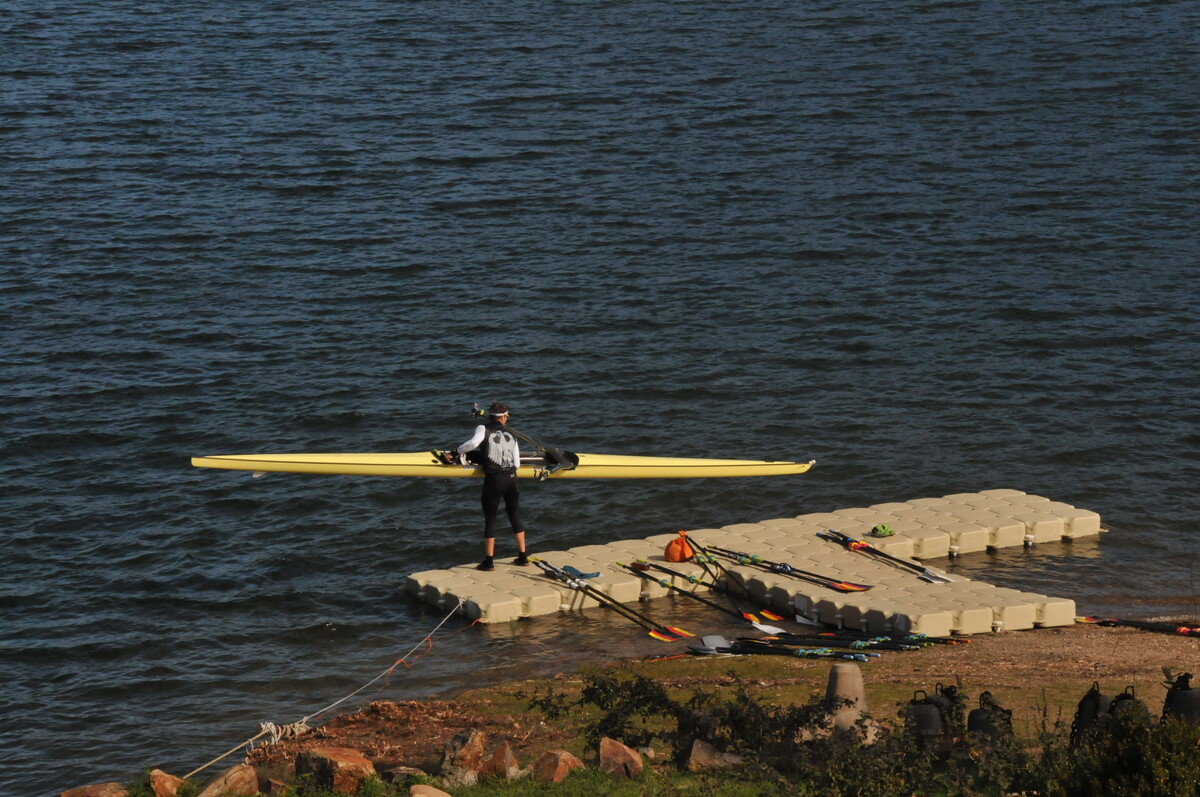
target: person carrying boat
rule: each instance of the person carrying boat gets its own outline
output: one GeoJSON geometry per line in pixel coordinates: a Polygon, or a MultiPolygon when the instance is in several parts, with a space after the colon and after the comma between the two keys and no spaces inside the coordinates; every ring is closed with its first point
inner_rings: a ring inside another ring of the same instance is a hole
{"type": "Polygon", "coordinates": [[[515,536],[518,555],[512,564],[524,566],[528,564],[525,541],[525,531],[519,516],[519,492],[517,470],[520,466],[520,454],[516,438],[506,427],[510,410],[505,403],[495,402],[487,410],[487,422],[477,426],[471,439],[458,446],[457,452],[461,461],[479,464],[484,472],[481,502],[484,514],[485,557],[476,569],[489,571],[494,569],[495,529],[500,502],[504,502],[505,510],[515,536]]]}

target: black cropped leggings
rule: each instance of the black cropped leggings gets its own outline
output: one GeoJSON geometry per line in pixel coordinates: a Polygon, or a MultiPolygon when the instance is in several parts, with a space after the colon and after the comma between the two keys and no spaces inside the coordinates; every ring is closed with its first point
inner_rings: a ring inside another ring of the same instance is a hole
{"type": "Polygon", "coordinates": [[[516,474],[492,474],[485,474],[482,493],[482,505],[485,518],[484,539],[494,538],[496,523],[500,501],[503,499],[507,516],[515,534],[524,530],[519,517],[519,504],[520,496],[516,474]]]}

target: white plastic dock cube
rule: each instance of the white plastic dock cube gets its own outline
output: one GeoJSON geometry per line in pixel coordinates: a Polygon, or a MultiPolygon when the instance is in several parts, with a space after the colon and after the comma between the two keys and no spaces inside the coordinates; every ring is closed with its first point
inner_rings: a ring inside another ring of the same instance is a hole
{"type": "Polygon", "coordinates": [[[464,598],[463,609],[463,616],[470,620],[477,620],[486,624],[512,621],[518,619],[522,616],[522,603],[520,599],[506,593],[496,592],[483,592],[475,594],[472,598],[464,598]]]}
{"type": "MultiPolygon", "coordinates": [[[[917,529],[906,532],[903,536],[912,541],[915,558],[922,559],[946,557],[949,553],[950,537],[946,532],[936,528],[930,529],[917,529]]],[[[896,540],[896,537],[884,539],[896,540]]]]}
{"type": "Polygon", "coordinates": [[[990,536],[988,530],[978,523],[963,521],[958,521],[943,524],[938,528],[950,537],[949,552],[953,554],[962,554],[986,551],[989,544],[990,536]]]}
{"type": "Polygon", "coordinates": [[[1029,595],[1037,610],[1037,626],[1044,627],[1068,626],[1074,624],[1076,608],[1073,600],[1033,595],[1029,595]]]}
{"type": "Polygon", "coordinates": [[[1059,541],[1064,536],[1065,526],[1063,519],[1047,513],[1029,512],[1016,515],[1014,519],[1018,520],[1024,523],[1026,527],[1026,538],[1029,542],[1036,543],[1059,541]]]}
{"type": "Polygon", "coordinates": [[[993,612],[992,607],[980,605],[965,605],[951,608],[954,618],[953,630],[954,634],[967,635],[989,633],[993,631],[993,612]]]}
{"type": "Polygon", "coordinates": [[[991,604],[993,615],[993,626],[996,631],[1005,631],[1028,630],[1034,628],[1037,620],[1037,608],[1031,603],[1016,603],[999,600],[991,604]]]}
{"type": "Polygon", "coordinates": [[[960,493],[945,495],[941,497],[952,504],[965,504],[979,499],[984,496],[977,492],[971,493],[960,493]]]}
{"type": "Polygon", "coordinates": [[[903,502],[887,502],[873,505],[869,508],[877,510],[882,513],[893,514],[899,511],[909,510],[914,508],[911,503],[903,502]]]}
{"type": "Polygon", "coordinates": [[[615,600],[624,603],[633,603],[639,601],[645,585],[651,582],[631,573],[620,574],[614,573],[587,582],[615,600]]]}
{"type": "Polygon", "coordinates": [[[891,619],[891,625],[894,632],[899,633],[923,634],[934,637],[943,637],[951,635],[954,629],[954,614],[948,610],[940,610],[916,604],[905,606],[898,606],[891,619]]]}
{"type": "Polygon", "coordinates": [[[936,498],[931,497],[927,498],[921,498],[911,499],[906,502],[918,509],[929,509],[944,508],[950,506],[951,502],[943,498],[936,498]]]}
{"type": "Polygon", "coordinates": [[[522,616],[532,617],[553,614],[560,610],[564,602],[562,593],[553,587],[530,584],[512,589],[511,595],[521,602],[522,616]]]}
{"type": "Polygon", "coordinates": [[[1024,544],[1026,528],[1023,522],[1010,517],[1005,517],[998,514],[994,514],[989,518],[981,517],[977,522],[988,530],[989,538],[988,547],[995,549],[1017,547],[1024,544]]]}
{"type": "Polygon", "coordinates": [[[441,569],[417,572],[408,576],[405,581],[405,593],[419,600],[424,600],[427,586],[434,582],[452,580],[457,578],[453,571],[441,569]]]}
{"type": "Polygon", "coordinates": [[[761,537],[768,528],[758,523],[741,523],[724,526],[721,530],[731,535],[736,535],[743,536],[749,539],[761,537]]]}
{"type": "MultiPolygon", "coordinates": [[[[870,537],[864,540],[873,547],[884,553],[903,558],[913,558],[916,552],[916,545],[913,539],[897,527],[897,534],[893,536],[880,538],[870,537]]],[[[922,527],[909,528],[910,531],[921,531],[922,527]]]]}
{"type": "Polygon", "coordinates": [[[1070,539],[1099,535],[1101,529],[1101,520],[1098,513],[1087,510],[1074,508],[1070,510],[1052,513],[1063,518],[1064,524],[1064,537],[1070,539]]]}
{"type": "Polygon", "coordinates": [[[809,513],[796,516],[797,520],[822,528],[828,528],[832,525],[845,519],[844,517],[828,512],[822,512],[820,513],[809,513]]]}
{"type": "Polygon", "coordinates": [[[1027,495],[1023,491],[1007,488],[998,488],[979,491],[981,495],[992,497],[1005,498],[1017,497],[1027,495]]]}

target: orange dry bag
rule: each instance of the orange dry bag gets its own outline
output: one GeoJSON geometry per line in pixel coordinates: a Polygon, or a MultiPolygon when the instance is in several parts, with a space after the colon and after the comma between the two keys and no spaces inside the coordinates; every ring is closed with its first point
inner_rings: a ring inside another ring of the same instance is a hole
{"type": "Polygon", "coordinates": [[[666,546],[664,553],[665,560],[669,562],[683,562],[692,558],[694,554],[692,549],[684,538],[684,532],[680,531],[680,536],[670,541],[666,546]]]}

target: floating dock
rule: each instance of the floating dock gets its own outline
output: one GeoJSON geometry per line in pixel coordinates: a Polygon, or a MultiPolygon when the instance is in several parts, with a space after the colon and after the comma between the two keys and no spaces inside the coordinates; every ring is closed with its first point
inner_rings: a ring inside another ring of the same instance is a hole
{"type": "MultiPolygon", "coordinates": [[[[967,553],[1099,535],[1103,531],[1098,513],[1011,489],[996,489],[765,520],[686,532],[700,545],[715,545],[874,587],[866,592],[843,593],[757,568],[723,562],[730,574],[760,605],[789,616],[794,615],[871,633],[919,633],[931,636],[964,635],[1074,624],[1075,601],[999,587],[953,575],[948,583],[927,583],[914,572],[818,538],[817,533],[832,529],[865,541],[886,553],[916,561],[936,573],[927,561],[967,553]],[[897,533],[876,539],[869,532],[882,523],[897,533]]],[[[478,571],[473,564],[411,574],[406,581],[406,590],[412,597],[445,610],[459,604],[466,619],[495,623],[597,606],[597,602],[544,575],[535,566],[519,567],[497,559],[495,571],[478,571]]],[[[532,552],[548,563],[601,574],[587,582],[615,600],[626,603],[666,596],[670,591],[615,564],[639,559],[668,565],[684,574],[705,575],[697,564],[663,562],[664,546],[679,534],[671,533],[562,550],[532,552]]],[[[707,595],[708,589],[673,578],[678,586],[707,595]]]]}

